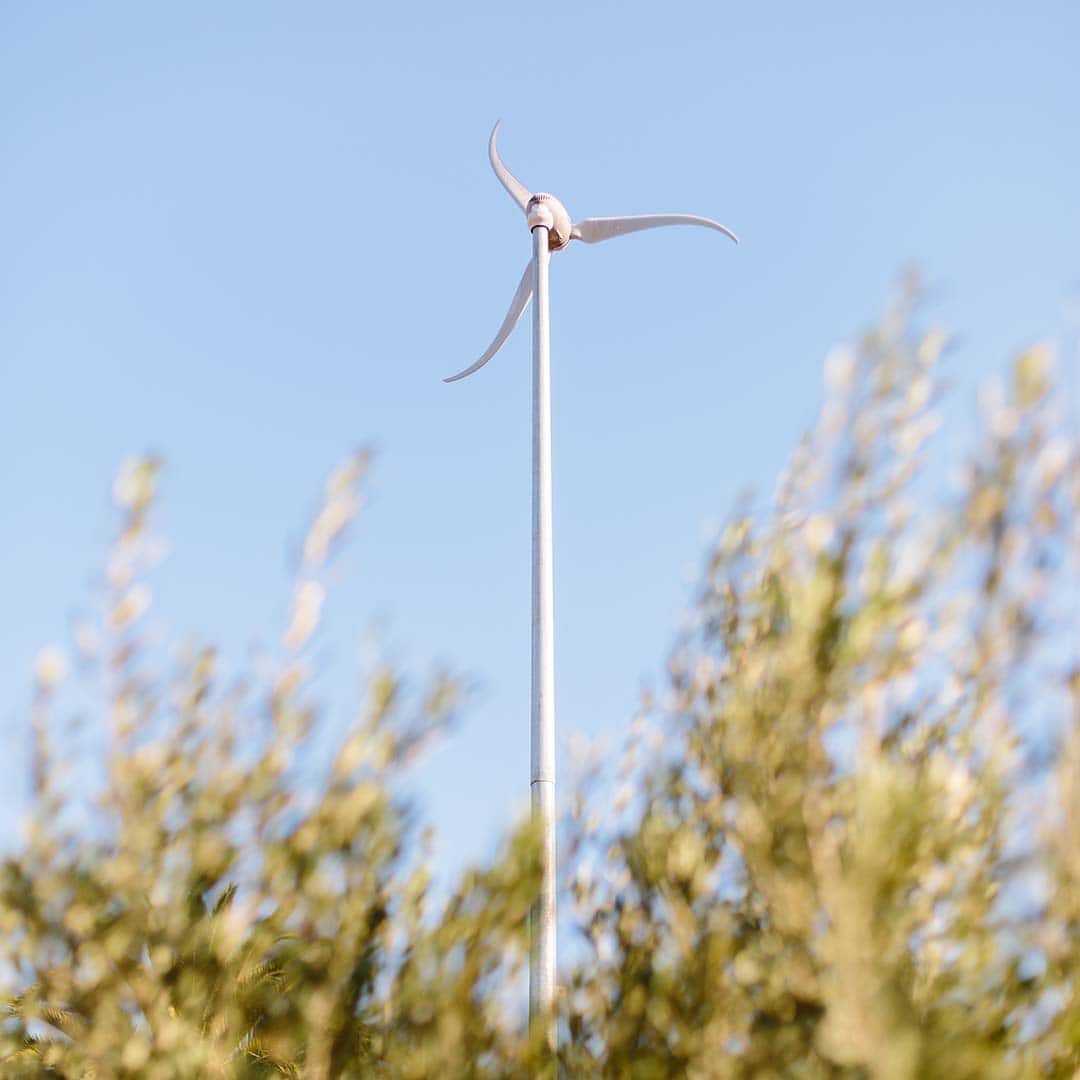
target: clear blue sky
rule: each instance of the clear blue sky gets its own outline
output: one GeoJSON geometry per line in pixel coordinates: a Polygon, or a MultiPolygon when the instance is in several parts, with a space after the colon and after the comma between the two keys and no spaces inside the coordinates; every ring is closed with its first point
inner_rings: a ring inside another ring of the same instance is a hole
{"type": "Polygon", "coordinates": [[[10,769],[24,760],[29,672],[38,646],[64,637],[70,611],[88,599],[111,528],[110,482],[122,458],[152,448],[167,459],[160,524],[173,552],[156,578],[156,610],[178,634],[211,632],[239,665],[251,640],[274,640],[285,620],[290,557],[328,469],[358,443],[380,449],[369,505],[329,609],[322,647],[339,710],[348,702],[360,636],[378,618],[402,656],[442,660],[474,675],[480,692],[464,726],[420,773],[422,797],[461,853],[482,851],[528,792],[530,336],[525,325],[481,375],[449,387],[440,380],[473,360],[495,331],[530,249],[525,224],[488,169],[485,139],[501,114],[503,158],[529,187],[556,192],[576,217],[667,210],[713,215],[741,234],[740,249],[703,230],[662,231],[562,253],[553,260],[557,664],[560,743],[572,732],[618,735],[677,630],[708,530],[747,488],[769,496],[775,475],[819,405],[823,353],[878,313],[901,269],[918,264],[939,291],[934,314],[964,335],[950,369],[962,395],[1031,336],[1062,336],[1080,278],[1080,13],[1076,3],[734,4],[697,3],[401,4],[326,3],[56,4],[0,2],[0,362],[3,528],[0,532],[0,702],[10,769]]]}

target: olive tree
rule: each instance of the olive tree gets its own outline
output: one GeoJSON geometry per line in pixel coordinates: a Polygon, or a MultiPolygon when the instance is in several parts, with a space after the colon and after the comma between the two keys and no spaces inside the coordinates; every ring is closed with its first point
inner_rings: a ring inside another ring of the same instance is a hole
{"type": "Polygon", "coordinates": [[[798,448],[768,508],[733,515],[705,560],[692,626],[671,651],[664,690],[644,701],[616,770],[582,769],[562,831],[564,920],[557,1062],[520,1015],[528,907],[538,885],[537,841],[526,823],[507,835],[497,858],[462,872],[447,896],[435,896],[425,834],[403,791],[402,773],[464,700],[449,674],[420,681],[389,661],[372,664],[359,711],[326,760],[326,709],[312,683],[311,639],[320,622],[328,563],[356,513],[368,458],[360,454],[334,472],[306,538],[281,644],[240,678],[223,672],[213,648],[192,646],[162,675],[144,639],[158,463],[133,462],[116,483],[121,525],[107,564],[101,618],[76,632],[81,669],[99,689],[84,710],[101,750],[97,764],[59,749],[80,744],[62,720],[62,657],[42,654],[32,712],[33,798],[26,841],[5,860],[0,881],[2,1075],[81,1077],[643,1077],[1068,1077],[1080,1068],[1080,732],[1077,711],[1077,464],[1047,346],[1028,348],[986,392],[949,486],[940,459],[931,470],[945,334],[921,327],[911,289],[860,342],[829,354],[821,420],[798,448]]]}

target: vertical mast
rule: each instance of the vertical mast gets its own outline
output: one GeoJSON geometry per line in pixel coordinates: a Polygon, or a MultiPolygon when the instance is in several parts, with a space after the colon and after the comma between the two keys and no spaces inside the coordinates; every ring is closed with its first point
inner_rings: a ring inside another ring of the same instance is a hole
{"type": "MultiPolygon", "coordinates": [[[[533,323],[533,473],[532,496],[532,654],[531,719],[531,800],[533,816],[542,836],[540,892],[530,918],[530,1021],[553,1015],[556,980],[556,864],[553,581],[552,564],[552,507],[549,320],[549,228],[542,224],[532,227],[535,305],[533,323]]],[[[545,1033],[553,1050],[557,1039],[553,1020],[545,1033]]]]}

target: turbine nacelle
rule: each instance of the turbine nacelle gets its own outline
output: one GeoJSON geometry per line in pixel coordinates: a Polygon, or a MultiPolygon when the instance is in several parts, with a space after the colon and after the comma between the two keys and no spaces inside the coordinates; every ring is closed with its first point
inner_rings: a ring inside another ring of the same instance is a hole
{"type": "MultiPolygon", "coordinates": [[[[489,139],[489,160],[498,179],[525,215],[530,231],[542,226],[548,230],[549,251],[563,250],[573,239],[589,244],[647,229],[677,225],[698,225],[721,232],[737,244],[739,240],[732,231],[714,220],[694,215],[671,213],[603,218],[588,218],[574,224],[562,203],[552,195],[545,193],[531,193],[504,165],[498,153],[497,136],[501,121],[496,123],[489,139]]],[[[479,359],[463,371],[444,380],[450,382],[465,378],[486,364],[495,354],[505,341],[525,310],[532,296],[534,264],[531,258],[520,280],[506,316],[495,338],[479,359]]]]}
{"type": "Polygon", "coordinates": [[[566,247],[572,237],[572,222],[568,212],[558,199],[547,193],[537,193],[531,196],[526,206],[527,221],[530,231],[540,226],[548,228],[549,242],[549,249],[554,252],[566,247]]]}

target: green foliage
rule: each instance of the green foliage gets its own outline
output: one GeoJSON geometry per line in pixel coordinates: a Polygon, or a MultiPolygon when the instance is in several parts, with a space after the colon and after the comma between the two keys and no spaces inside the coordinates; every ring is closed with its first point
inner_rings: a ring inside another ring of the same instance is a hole
{"type": "MultiPolygon", "coordinates": [[[[1035,346],[1017,359],[1009,386],[986,391],[973,447],[952,494],[935,497],[921,470],[935,422],[940,331],[917,332],[907,295],[856,348],[835,350],[827,362],[827,398],[818,427],[799,449],[768,513],[733,518],[707,560],[694,626],[671,655],[667,695],[644,706],[616,777],[587,772],[572,790],[562,849],[573,935],[563,935],[560,1071],[570,1077],[1071,1077],[1080,1066],[1080,741],[1075,653],[1077,455],[1060,430],[1048,348],[1035,346]]],[[[27,844],[4,864],[0,898],[5,994],[0,1045],[3,1077],[505,1077],[555,1074],[537,1029],[531,1039],[521,1020],[527,911],[537,883],[535,838],[527,828],[509,836],[497,860],[464,873],[446,901],[433,900],[424,845],[401,793],[401,772],[458,707],[458,687],[445,675],[419,687],[388,663],[368,673],[364,705],[323,771],[304,764],[328,735],[310,683],[306,649],[319,623],[327,562],[357,508],[362,455],[335,472],[306,541],[281,652],[245,684],[224,684],[212,649],[193,649],[170,678],[152,676],[143,641],[156,462],[136,462],[116,485],[123,516],[99,628],[78,634],[106,691],[107,773],[91,814],[69,794],[51,714],[63,671],[59,654],[43,654],[35,703],[35,800],[27,844]]]]}

